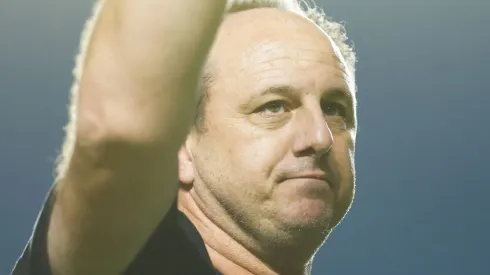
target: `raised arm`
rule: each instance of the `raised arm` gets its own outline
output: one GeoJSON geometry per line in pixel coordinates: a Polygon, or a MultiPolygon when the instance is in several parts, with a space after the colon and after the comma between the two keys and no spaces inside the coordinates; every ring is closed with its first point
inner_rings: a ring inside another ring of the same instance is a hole
{"type": "Polygon", "coordinates": [[[177,151],[185,138],[195,111],[195,94],[203,65],[223,15],[226,0],[106,0],[96,18],[95,25],[83,64],[77,102],[76,129],[72,153],[64,160],[67,168],[58,180],[55,201],[48,232],[48,255],[54,274],[112,275],[121,274],[131,262],[169,209],[176,196],[177,184],[177,151]]]}

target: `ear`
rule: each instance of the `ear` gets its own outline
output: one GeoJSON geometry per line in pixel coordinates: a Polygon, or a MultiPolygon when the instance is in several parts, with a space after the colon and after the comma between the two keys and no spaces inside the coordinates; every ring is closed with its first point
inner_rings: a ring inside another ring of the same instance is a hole
{"type": "Polygon", "coordinates": [[[180,182],[184,184],[189,186],[193,184],[195,178],[194,171],[194,164],[192,156],[190,149],[190,145],[189,138],[187,138],[184,144],[180,148],[178,152],[178,166],[179,172],[178,174],[180,182]]]}

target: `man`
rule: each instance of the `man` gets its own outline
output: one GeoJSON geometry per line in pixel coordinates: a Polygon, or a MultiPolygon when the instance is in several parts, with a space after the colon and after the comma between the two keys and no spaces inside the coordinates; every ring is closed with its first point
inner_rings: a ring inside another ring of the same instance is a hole
{"type": "Polygon", "coordinates": [[[186,0],[107,0],[97,4],[94,18],[87,26],[75,75],[71,119],[55,185],[38,220],[33,236],[12,274],[101,275],[130,274],[310,274],[313,255],[348,210],[354,194],[354,149],[356,130],[356,110],[354,70],[355,57],[339,24],[328,21],[315,9],[304,10],[293,0],[262,1],[186,0]],[[199,106],[195,115],[196,92],[199,106]]]}

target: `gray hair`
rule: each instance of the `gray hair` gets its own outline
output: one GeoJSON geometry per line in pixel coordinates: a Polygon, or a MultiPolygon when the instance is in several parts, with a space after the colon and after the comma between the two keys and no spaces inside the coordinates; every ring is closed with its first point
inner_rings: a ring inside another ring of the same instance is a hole
{"type": "MultiPolygon", "coordinates": [[[[348,38],[346,34],[344,26],[340,23],[328,19],[323,11],[313,3],[308,4],[305,0],[228,0],[225,13],[230,14],[242,11],[258,8],[275,8],[293,12],[310,20],[326,33],[337,47],[340,52],[341,57],[345,62],[350,77],[354,80],[356,57],[353,47],[348,44],[348,38]]],[[[203,133],[206,131],[205,122],[205,113],[206,103],[209,97],[208,90],[211,84],[213,77],[211,70],[205,68],[201,82],[201,87],[199,91],[197,106],[194,122],[194,129],[199,133],[203,133]]]]}
{"type": "Polygon", "coordinates": [[[339,49],[342,56],[351,74],[353,75],[355,71],[356,56],[353,47],[348,42],[348,38],[343,24],[329,19],[325,14],[322,9],[315,5],[313,1],[299,0],[228,0],[226,10],[227,13],[232,13],[257,8],[275,8],[293,12],[310,20],[323,30],[333,41],[339,49]]]}

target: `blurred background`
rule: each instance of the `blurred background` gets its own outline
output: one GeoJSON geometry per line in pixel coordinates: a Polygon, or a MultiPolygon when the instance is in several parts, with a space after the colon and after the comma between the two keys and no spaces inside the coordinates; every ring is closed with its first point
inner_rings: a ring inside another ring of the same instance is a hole
{"type": "MultiPolygon", "coordinates": [[[[354,42],[359,59],[357,76],[359,89],[359,129],[357,145],[357,194],[352,210],[319,252],[314,263],[313,274],[376,274],[381,275],[402,274],[490,274],[490,209],[489,204],[490,182],[488,175],[490,160],[490,92],[488,86],[490,75],[490,0],[455,0],[316,0],[334,20],[345,21],[348,34],[354,42]]],[[[25,246],[47,191],[53,181],[54,161],[61,147],[63,136],[62,127],[67,123],[67,104],[72,77],[71,73],[82,27],[91,10],[92,0],[0,0],[0,274],[8,274],[25,246]]]]}

